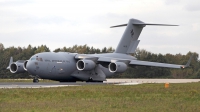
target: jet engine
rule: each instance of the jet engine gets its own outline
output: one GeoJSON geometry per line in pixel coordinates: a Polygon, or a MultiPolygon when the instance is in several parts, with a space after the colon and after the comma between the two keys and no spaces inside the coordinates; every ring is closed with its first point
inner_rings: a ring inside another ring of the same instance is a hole
{"type": "Polygon", "coordinates": [[[27,70],[26,66],[28,61],[29,60],[27,60],[23,63],[23,67],[26,72],[27,70]]]}
{"type": "Polygon", "coordinates": [[[113,62],[115,63],[111,62],[109,65],[109,71],[113,73],[121,73],[126,71],[127,67],[127,65],[125,63],[121,62],[113,62]]]}
{"type": "Polygon", "coordinates": [[[10,69],[11,73],[22,73],[26,71],[23,66],[25,64],[20,62],[14,62],[16,63],[12,63],[10,66],[10,69]]]}
{"type": "Polygon", "coordinates": [[[78,70],[85,70],[85,71],[94,69],[96,65],[94,61],[90,60],[79,60],[76,64],[78,70]]]}

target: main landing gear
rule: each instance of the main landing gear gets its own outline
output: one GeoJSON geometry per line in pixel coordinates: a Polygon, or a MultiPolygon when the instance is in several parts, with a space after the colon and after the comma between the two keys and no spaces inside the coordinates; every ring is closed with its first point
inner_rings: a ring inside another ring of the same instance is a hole
{"type": "Polygon", "coordinates": [[[35,77],[33,79],[33,83],[38,83],[39,81],[39,79],[35,77]]]}
{"type": "Polygon", "coordinates": [[[88,83],[103,83],[103,81],[96,81],[92,79],[92,78],[91,76],[88,80],[88,81],[85,82],[88,83]]]}

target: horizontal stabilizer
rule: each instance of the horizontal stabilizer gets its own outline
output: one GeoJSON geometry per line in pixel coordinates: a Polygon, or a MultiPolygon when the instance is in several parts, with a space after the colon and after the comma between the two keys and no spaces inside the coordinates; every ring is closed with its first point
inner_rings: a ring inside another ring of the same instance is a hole
{"type": "MultiPolygon", "coordinates": [[[[166,24],[157,24],[143,23],[132,23],[132,25],[149,25],[162,26],[178,26],[180,25],[176,25],[166,24]]],[[[127,24],[124,24],[120,25],[112,26],[109,28],[120,27],[127,26],[127,24]]]]}
{"type": "Polygon", "coordinates": [[[127,24],[123,24],[121,25],[111,26],[110,28],[118,27],[127,26],[127,24]]]}
{"type": "Polygon", "coordinates": [[[163,26],[180,26],[178,25],[165,24],[155,24],[143,23],[139,23],[137,24],[132,24],[135,25],[150,25],[163,26]]]}

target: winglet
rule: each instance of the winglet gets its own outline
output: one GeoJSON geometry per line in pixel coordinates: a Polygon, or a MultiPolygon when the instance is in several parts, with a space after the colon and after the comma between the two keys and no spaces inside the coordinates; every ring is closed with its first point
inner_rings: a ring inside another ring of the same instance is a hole
{"type": "Polygon", "coordinates": [[[185,68],[190,67],[190,64],[194,54],[193,53],[190,57],[190,58],[187,63],[187,64],[181,67],[181,68],[185,68]]]}
{"type": "Polygon", "coordinates": [[[13,57],[10,57],[9,67],[8,65],[7,69],[10,69],[10,66],[13,62],[13,57]]]}

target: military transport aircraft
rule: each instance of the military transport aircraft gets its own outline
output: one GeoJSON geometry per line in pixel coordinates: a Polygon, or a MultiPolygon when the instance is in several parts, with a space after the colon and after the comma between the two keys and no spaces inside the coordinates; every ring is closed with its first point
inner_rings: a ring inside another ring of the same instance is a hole
{"type": "Polygon", "coordinates": [[[102,82],[106,80],[106,77],[114,75],[118,73],[126,72],[128,65],[139,66],[153,66],[158,67],[179,68],[183,68],[188,67],[191,61],[191,57],[186,65],[182,65],[162,63],[155,62],[141,61],[130,55],[132,53],[134,53],[140,41],[138,39],[141,32],[143,28],[147,25],[153,25],[172,26],[176,26],[178,25],[158,24],[148,24],[136,19],[130,19],[128,24],[124,24],[110,27],[112,28],[117,27],[127,26],[123,35],[114,53],[94,54],[83,54],[64,52],[57,52],[59,53],[51,52],[44,52],[33,55],[29,60],[19,60],[14,63],[12,57],[11,57],[9,65],[7,68],[13,73],[20,73],[28,71],[33,77],[33,82],[39,82],[38,78],[44,79],[57,80],[55,81],[66,82],[85,81],[92,82],[102,82]]]}

